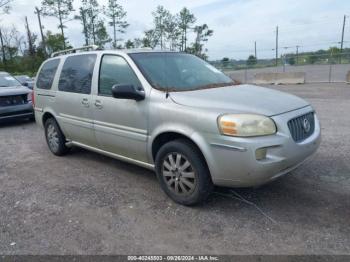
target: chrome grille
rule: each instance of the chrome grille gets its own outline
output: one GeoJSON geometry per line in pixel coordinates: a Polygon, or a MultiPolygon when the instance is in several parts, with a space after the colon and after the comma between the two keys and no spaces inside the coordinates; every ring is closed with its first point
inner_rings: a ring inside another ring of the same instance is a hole
{"type": "Polygon", "coordinates": [[[315,125],[314,112],[310,112],[310,113],[297,117],[293,119],[289,120],[288,125],[291,135],[295,142],[301,142],[309,137],[314,133],[315,125]]]}

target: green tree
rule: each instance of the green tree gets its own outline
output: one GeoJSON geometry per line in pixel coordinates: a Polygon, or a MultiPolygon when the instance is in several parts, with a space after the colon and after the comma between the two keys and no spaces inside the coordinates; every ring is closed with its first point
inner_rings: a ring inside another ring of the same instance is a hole
{"type": "Polygon", "coordinates": [[[134,44],[134,42],[129,39],[129,40],[126,41],[125,46],[126,49],[131,49],[135,47],[134,44]]]}
{"type": "Polygon", "coordinates": [[[90,36],[89,33],[88,23],[87,18],[88,20],[88,13],[87,15],[88,10],[82,6],[80,7],[79,8],[79,15],[75,15],[74,19],[80,20],[83,27],[83,31],[82,31],[84,35],[85,43],[86,46],[89,45],[90,36]]]}
{"type": "Polygon", "coordinates": [[[65,29],[64,23],[67,22],[72,11],[74,11],[72,3],[73,3],[73,0],[42,0],[42,5],[43,15],[48,16],[50,16],[58,18],[59,22],[59,24],[58,28],[60,28],[62,36],[63,36],[63,45],[64,49],[66,49],[66,45],[65,41],[66,41],[64,33],[64,27],[65,29]]]}
{"type": "Polygon", "coordinates": [[[187,48],[186,52],[192,53],[199,57],[200,57],[206,60],[207,59],[207,55],[204,53],[208,50],[204,49],[204,43],[206,43],[208,41],[209,37],[213,35],[213,30],[209,29],[208,25],[206,24],[202,24],[204,25],[196,26],[195,25],[194,32],[196,33],[196,37],[195,41],[190,48],[187,48]]]}
{"type": "MultiPolygon", "coordinates": [[[[12,1],[13,0],[0,0],[0,15],[6,13],[6,14],[9,13],[10,7],[11,7],[10,4],[12,1]]],[[[2,58],[2,62],[4,65],[5,69],[6,69],[6,65],[5,50],[3,40],[2,32],[2,28],[0,26],[0,40],[1,48],[2,58]]]]}
{"type": "Polygon", "coordinates": [[[223,67],[227,67],[230,61],[231,60],[227,57],[224,57],[221,61],[221,63],[223,67]]]}
{"type": "Polygon", "coordinates": [[[246,64],[248,65],[246,66],[253,66],[257,64],[257,60],[255,56],[254,55],[250,55],[247,60],[246,64]]]}
{"type": "Polygon", "coordinates": [[[152,30],[145,31],[145,34],[143,39],[142,40],[142,46],[145,47],[149,47],[153,49],[158,45],[159,39],[157,33],[156,34],[155,30],[151,29],[152,30]]]}
{"type": "MultiPolygon", "coordinates": [[[[49,55],[53,53],[53,52],[60,51],[64,49],[63,42],[63,36],[60,34],[53,34],[51,31],[47,31],[45,36],[47,49],[49,55]]],[[[69,43],[68,41],[66,44],[67,49],[68,48],[72,48],[69,43]]]]}
{"type": "Polygon", "coordinates": [[[134,46],[134,48],[139,48],[143,46],[143,42],[142,39],[138,38],[135,38],[133,42],[134,46]]]}
{"type": "Polygon", "coordinates": [[[155,37],[159,39],[160,47],[162,50],[165,46],[164,44],[164,40],[166,33],[166,24],[169,19],[170,15],[170,12],[163,7],[165,6],[162,6],[158,5],[156,11],[152,12],[153,17],[154,21],[155,28],[153,34],[154,32],[155,37]]]}
{"type": "Polygon", "coordinates": [[[100,17],[102,10],[98,4],[97,0],[82,0],[82,4],[79,10],[79,16],[74,17],[80,20],[83,26],[83,32],[85,39],[85,44],[94,44],[104,46],[104,44],[110,41],[104,22],[100,17]]]}
{"type": "Polygon", "coordinates": [[[315,64],[318,59],[318,56],[313,53],[312,53],[308,55],[307,58],[307,63],[311,64],[315,64]]]}
{"type": "Polygon", "coordinates": [[[118,4],[118,0],[108,0],[108,5],[104,9],[104,13],[110,20],[108,24],[113,27],[113,47],[116,48],[117,46],[117,32],[121,33],[121,34],[125,33],[126,28],[130,25],[125,20],[127,14],[126,12],[120,4],[118,4]]]}
{"type": "Polygon", "coordinates": [[[185,7],[180,11],[179,16],[179,27],[181,31],[181,44],[180,49],[181,51],[185,51],[187,47],[187,32],[196,21],[196,19],[194,15],[185,7]]]}
{"type": "Polygon", "coordinates": [[[338,63],[336,62],[340,61],[341,56],[341,52],[340,48],[336,47],[330,47],[327,52],[328,52],[328,53],[330,57],[329,61],[331,62],[329,63],[338,63]]]}
{"type": "Polygon", "coordinates": [[[178,27],[179,23],[178,16],[175,16],[171,14],[169,14],[166,19],[164,23],[165,36],[166,36],[167,41],[169,44],[169,49],[171,50],[175,50],[180,46],[179,37],[181,36],[181,32],[179,26],[178,27]]]}
{"type": "Polygon", "coordinates": [[[111,41],[111,40],[108,34],[105,26],[103,20],[99,20],[96,25],[95,27],[95,31],[94,44],[95,44],[101,47],[104,47],[105,44],[111,41]]]}
{"type": "Polygon", "coordinates": [[[295,57],[293,56],[292,56],[288,58],[287,61],[289,65],[295,65],[296,63],[295,57]]]}

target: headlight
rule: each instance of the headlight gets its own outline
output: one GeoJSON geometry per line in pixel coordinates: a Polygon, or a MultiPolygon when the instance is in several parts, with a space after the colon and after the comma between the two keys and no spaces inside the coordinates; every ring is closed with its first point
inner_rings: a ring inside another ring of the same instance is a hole
{"type": "Polygon", "coordinates": [[[264,116],[260,115],[246,114],[226,114],[218,117],[218,125],[220,132],[224,135],[242,137],[262,136],[267,135],[271,135],[277,132],[275,122],[271,118],[264,116]]]}

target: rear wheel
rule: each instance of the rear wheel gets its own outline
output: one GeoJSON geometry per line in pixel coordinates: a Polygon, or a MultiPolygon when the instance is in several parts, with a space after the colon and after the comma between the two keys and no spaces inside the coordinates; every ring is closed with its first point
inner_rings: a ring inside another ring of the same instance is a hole
{"type": "Polygon", "coordinates": [[[58,156],[61,156],[68,152],[69,148],[65,145],[66,141],[66,140],[55,119],[53,118],[49,118],[45,123],[45,134],[47,143],[49,148],[52,153],[58,156]]]}
{"type": "Polygon", "coordinates": [[[210,174],[204,159],[198,149],[192,144],[185,140],[184,139],[172,141],[162,146],[156,157],[156,171],[158,179],[162,188],[168,196],[176,202],[185,205],[195,205],[205,200],[211,192],[213,187],[210,176],[210,174]]]}

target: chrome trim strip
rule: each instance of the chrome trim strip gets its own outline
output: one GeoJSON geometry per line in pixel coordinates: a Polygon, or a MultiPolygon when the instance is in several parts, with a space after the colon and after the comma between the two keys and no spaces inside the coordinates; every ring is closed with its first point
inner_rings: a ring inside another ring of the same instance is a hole
{"type": "Polygon", "coordinates": [[[154,165],[130,158],[113,153],[108,152],[97,148],[93,147],[77,142],[73,141],[70,141],[65,144],[68,146],[75,145],[86,149],[89,150],[105,155],[113,158],[140,166],[151,170],[154,171],[154,165]]]}
{"type": "Polygon", "coordinates": [[[41,108],[35,107],[34,110],[38,112],[43,112],[43,108],[41,108]]]}
{"type": "Polygon", "coordinates": [[[126,126],[113,124],[111,123],[104,122],[95,120],[94,123],[95,125],[99,125],[99,126],[111,128],[120,130],[127,131],[140,134],[147,135],[147,130],[134,128],[126,126]]]}
{"type": "Polygon", "coordinates": [[[110,135],[112,135],[129,139],[141,141],[145,142],[147,140],[147,136],[146,135],[120,129],[113,128],[105,126],[97,125],[95,123],[94,128],[94,129],[97,135],[99,134],[97,133],[104,133],[110,135]]]}
{"type": "Polygon", "coordinates": [[[246,152],[247,150],[247,148],[235,146],[222,144],[218,143],[210,143],[211,146],[221,147],[226,149],[242,152],[246,152]]]}
{"type": "Polygon", "coordinates": [[[64,114],[60,114],[60,115],[62,118],[63,119],[65,118],[73,120],[87,123],[92,124],[93,124],[93,120],[85,118],[78,117],[70,115],[64,114]]]}

